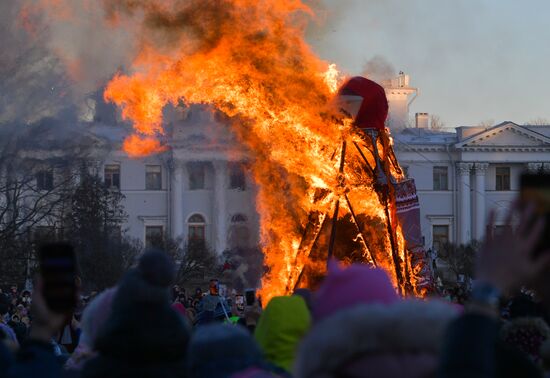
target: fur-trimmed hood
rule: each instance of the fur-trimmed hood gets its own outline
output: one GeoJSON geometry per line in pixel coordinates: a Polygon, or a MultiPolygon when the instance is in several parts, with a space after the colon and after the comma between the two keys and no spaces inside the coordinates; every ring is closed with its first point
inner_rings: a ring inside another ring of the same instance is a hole
{"type": "Polygon", "coordinates": [[[359,305],[347,310],[343,310],[325,319],[314,326],[301,344],[295,365],[295,377],[300,378],[329,378],[347,372],[344,376],[401,377],[419,377],[434,374],[438,356],[446,327],[457,314],[456,310],[447,303],[434,301],[428,302],[413,300],[405,300],[389,305],[374,304],[370,305],[359,305]]]}

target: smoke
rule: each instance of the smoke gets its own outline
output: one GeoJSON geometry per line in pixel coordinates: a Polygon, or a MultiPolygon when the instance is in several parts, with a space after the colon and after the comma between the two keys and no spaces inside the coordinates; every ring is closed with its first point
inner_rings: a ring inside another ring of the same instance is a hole
{"type": "Polygon", "coordinates": [[[31,39],[14,21],[17,17],[18,10],[17,3],[10,1],[0,3],[0,37],[2,41],[2,49],[0,49],[0,123],[12,122],[16,120],[28,123],[36,121],[44,117],[53,116],[62,106],[66,92],[66,83],[61,66],[55,56],[49,53],[43,46],[43,36],[38,33],[36,39],[31,39]]]}
{"type": "Polygon", "coordinates": [[[136,44],[128,28],[121,28],[113,22],[107,23],[105,12],[99,2],[87,0],[79,1],[51,0],[20,0],[0,2],[0,37],[3,41],[0,56],[0,124],[14,123],[33,124],[44,118],[62,118],[70,112],[77,114],[84,112],[90,107],[90,98],[94,98],[93,102],[102,101],[100,94],[107,81],[119,70],[124,70],[135,56],[136,44]]]}
{"type": "Polygon", "coordinates": [[[391,79],[396,76],[396,70],[392,64],[384,57],[379,55],[376,55],[365,63],[362,70],[362,75],[376,82],[380,82],[385,81],[391,79]]]}
{"type": "Polygon", "coordinates": [[[264,256],[261,249],[259,248],[236,248],[228,250],[223,253],[223,257],[230,266],[232,268],[224,274],[224,280],[231,283],[231,286],[238,291],[244,292],[245,289],[250,288],[255,288],[260,286],[261,277],[264,273],[264,256]]]}

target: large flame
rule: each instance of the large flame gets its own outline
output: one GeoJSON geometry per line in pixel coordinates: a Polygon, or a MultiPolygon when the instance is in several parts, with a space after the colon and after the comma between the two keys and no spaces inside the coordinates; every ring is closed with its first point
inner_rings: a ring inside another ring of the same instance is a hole
{"type": "MultiPolygon", "coordinates": [[[[308,263],[312,240],[304,244],[304,229],[320,228],[329,213],[331,217],[336,199],[340,198],[339,219],[349,217],[350,207],[342,198],[346,194],[369,242],[368,247],[361,233],[355,232],[354,240],[362,242],[364,258],[368,262],[368,253],[376,253],[378,265],[387,269],[397,286],[396,270],[391,257],[392,246],[399,254],[400,264],[404,264],[404,242],[393,208],[388,212],[374,188],[373,177],[365,167],[367,160],[371,167],[375,166],[373,154],[362,155],[354,145],[365,146],[365,139],[353,129],[350,121],[337,114],[329,105],[339,85],[339,76],[336,66],[323,61],[313,53],[304,38],[305,27],[314,15],[313,10],[298,0],[102,0],[110,23],[124,25],[125,19],[139,24],[138,30],[141,49],[129,72],[116,74],[105,90],[104,97],[120,106],[124,118],[132,121],[136,133],[126,139],[123,148],[131,156],[147,155],[165,148],[155,138],[163,133],[162,110],[168,104],[208,104],[227,115],[235,134],[253,154],[252,174],[259,188],[256,204],[260,216],[261,240],[268,269],[263,278],[261,293],[265,299],[286,294],[297,284],[301,270],[308,263]],[[344,177],[338,174],[343,141],[348,144],[344,177]],[[343,180],[354,186],[342,186],[343,180]],[[388,231],[388,223],[393,225],[393,231],[388,231]]],[[[381,155],[388,150],[380,146],[381,155]]]]}

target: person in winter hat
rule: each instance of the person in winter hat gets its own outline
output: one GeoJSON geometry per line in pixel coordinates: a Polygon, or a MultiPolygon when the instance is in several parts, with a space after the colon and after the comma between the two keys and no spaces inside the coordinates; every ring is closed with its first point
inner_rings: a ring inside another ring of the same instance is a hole
{"type": "Polygon", "coordinates": [[[300,378],[367,377],[395,378],[400,377],[418,378],[435,376],[438,364],[438,359],[445,329],[450,322],[456,315],[456,310],[448,304],[441,302],[425,302],[413,300],[400,300],[384,271],[355,264],[343,270],[333,265],[317,294],[313,307],[315,324],[300,346],[294,368],[294,376],[300,378]]]}
{"type": "Polygon", "coordinates": [[[387,304],[359,304],[339,311],[315,324],[300,346],[295,365],[294,376],[300,378],[372,377],[383,378],[398,378],[405,377],[414,378],[435,377],[445,329],[456,315],[454,308],[442,302],[425,302],[413,300],[406,300],[387,304]]]}
{"type": "Polygon", "coordinates": [[[309,330],[311,323],[311,317],[305,301],[301,296],[282,296],[280,297],[274,297],[269,303],[263,312],[256,327],[254,335],[263,352],[266,359],[273,364],[287,371],[291,371],[299,342],[309,330]]]}
{"type": "Polygon", "coordinates": [[[100,331],[95,342],[95,347],[99,355],[86,363],[82,372],[84,377],[104,378],[117,377],[185,377],[185,353],[190,335],[187,323],[170,305],[171,299],[170,290],[175,278],[175,268],[173,263],[165,253],[158,251],[146,252],[141,258],[137,268],[130,270],[120,282],[113,300],[111,313],[106,323],[100,331]]]}
{"type": "Polygon", "coordinates": [[[64,368],[72,370],[81,370],[84,365],[88,360],[97,355],[95,343],[99,332],[106,322],[110,315],[113,301],[116,292],[116,288],[110,288],[97,295],[84,310],[81,323],[81,332],[78,345],[73,353],[66,363],[64,368]]]}
{"type": "Polygon", "coordinates": [[[346,309],[359,304],[370,304],[374,303],[389,304],[396,302],[399,298],[386,272],[381,269],[372,269],[365,265],[354,264],[342,270],[336,262],[331,262],[329,266],[329,272],[323,283],[319,289],[315,294],[312,306],[313,308],[312,314],[315,322],[319,321],[343,309],[346,309]]]}
{"type": "Polygon", "coordinates": [[[190,341],[187,353],[187,376],[191,378],[227,378],[239,372],[252,368],[261,368],[265,365],[260,348],[248,331],[243,327],[217,323],[212,323],[197,328],[190,341]]]}
{"type": "Polygon", "coordinates": [[[313,296],[312,290],[304,288],[299,288],[295,290],[294,289],[293,295],[295,296],[299,296],[303,298],[307,306],[311,313],[312,306],[313,296]]]}

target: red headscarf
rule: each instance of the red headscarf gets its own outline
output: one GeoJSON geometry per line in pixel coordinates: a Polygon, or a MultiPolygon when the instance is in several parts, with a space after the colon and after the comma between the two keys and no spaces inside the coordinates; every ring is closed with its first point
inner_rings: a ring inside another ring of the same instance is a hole
{"type": "Polygon", "coordinates": [[[355,125],[360,128],[372,128],[380,130],[384,130],[385,126],[385,122],[388,114],[388,104],[384,88],[378,84],[365,78],[357,76],[352,78],[343,85],[339,91],[339,95],[361,96],[363,101],[355,120],[355,125]]]}

